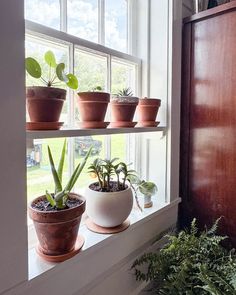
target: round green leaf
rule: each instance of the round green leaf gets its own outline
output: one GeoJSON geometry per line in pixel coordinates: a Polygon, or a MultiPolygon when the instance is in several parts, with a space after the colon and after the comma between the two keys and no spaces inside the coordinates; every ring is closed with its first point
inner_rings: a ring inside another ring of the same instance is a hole
{"type": "Polygon", "coordinates": [[[51,67],[56,68],[57,64],[56,65],[56,60],[55,56],[53,52],[49,50],[50,51],[48,51],[45,53],[44,58],[47,64],[51,67]]]}
{"type": "Polygon", "coordinates": [[[39,64],[34,58],[29,57],[25,59],[25,64],[26,70],[28,73],[30,75],[35,78],[40,78],[42,74],[41,68],[39,64]]]}
{"type": "Polygon", "coordinates": [[[56,73],[59,80],[65,82],[65,83],[69,82],[69,80],[66,74],[64,73],[65,65],[64,63],[61,63],[57,65],[56,69],[56,73]]]}
{"type": "Polygon", "coordinates": [[[69,80],[67,83],[66,83],[69,88],[74,89],[76,89],[74,90],[78,89],[78,82],[77,77],[72,74],[68,74],[66,75],[69,80]]]}

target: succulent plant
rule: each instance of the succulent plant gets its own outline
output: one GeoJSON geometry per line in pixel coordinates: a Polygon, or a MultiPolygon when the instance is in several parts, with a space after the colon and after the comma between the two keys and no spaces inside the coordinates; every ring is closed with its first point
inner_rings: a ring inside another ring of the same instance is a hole
{"type": "Polygon", "coordinates": [[[126,88],[121,89],[123,90],[118,91],[118,92],[115,96],[119,97],[124,96],[133,96],[133,93],[130,87],[126,88]]]}
{"type": "Polygon", "coordinates": [[[66,64],[62,63],[57,64],[55,56],[53,52],[49,50],[45,53],[44,58],[44,59],[46,63],[49,67],[47,78],[46,77],[42,75],[42,69],[40,65],[37,60],[31,57],[27,57],[25,60],[25,65],[27,73],[31,76],[36,79],[40,79],[47,87],[51,87],[57,85],[61,81],[65,83],[69,88],[73,89],[77,89],[78,87],[78,81],[75,75],[74,75],[70,73],[66,74],[65,71],[65,65],[66,64]]]}
{"type": "Polygon", "coordinates": [[[64,163],[66,150],[66,141],[65,139],[61,154],[59,164],[57,170],[55,167],[54,161],[52,155],[50,147],[48,145],[48,155],[55,186],[55,190],[54,194],[50,194],[47,190],[46,193],[46,197],[51,206],[58,209],[62,209],[66,208],[66,202],[69,196],[70,191],[71,191],[79,177],[90,155],[92,150],[92,145],[90,148],[84,158],[82,162],[78,164],[68,182],[64,188],[64,190],[62,186],[62,179],[64,163]]]}

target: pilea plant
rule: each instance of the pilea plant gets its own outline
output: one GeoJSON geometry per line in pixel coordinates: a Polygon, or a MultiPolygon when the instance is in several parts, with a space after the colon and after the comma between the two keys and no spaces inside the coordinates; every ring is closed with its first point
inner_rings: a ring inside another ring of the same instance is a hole
{"type": "Polygon", "coordinates": [[[196,218],[192,222],[190,230],[184,230],[176,234],[167,235],[169,241],[158,253],[146,253],[134,262],[132,267],[135,271],[136,279],[142,281],[152,281],[151,294],[170,295],[236,295],[236,256],[234,250],[229,251],[222,247],[221,242],[227,238],[216,234],[219,218],[214,224],[211,229],[200,232],[196,225],[196,218]],[[146,266],[146,272],[143,266],[146,266]]]}
{"type": "Polygon", "coordinates": [[[57,170],[55,167],[54,161],[52,155],[50,147],[48,145],[48,155],[55,186],[55,190],[54,194],[52,194],[47,191],[46,192],[46,197],[51,206],[58,209],[64,209],[67,207],[66,203],[68,199],[70,191],[71,191],[79,177],[91,153],[92,149],[92,147],[91,146],[81,163],[78,164],[71,177],[66,185],[63,190],[62,184],[62,180],[64,163],[66,150],[66,141],[65,139],[61,154],[59,164],[57,170]]]}
{"type": "Polygon", "coordinates": [[[75,75],[74,75],[70,73],[66,74],[65,71],[65,65],[66,64],[62,63],[57,64],[55,56],[53,52],[49,50],[49,51],[46,52],[44,56],[44,60],[48,66],[48,73],[43,75],[42,73],[42,69],[40,65],[37,60],[31,57],[27,57],[25,60],[25,64],[27,73],[34,78],[39,79],[48,87],[56,86],[62,82],[64,82],[69,88],[73,89],[77,89],[78,87],[78,81],[75,75]]]}

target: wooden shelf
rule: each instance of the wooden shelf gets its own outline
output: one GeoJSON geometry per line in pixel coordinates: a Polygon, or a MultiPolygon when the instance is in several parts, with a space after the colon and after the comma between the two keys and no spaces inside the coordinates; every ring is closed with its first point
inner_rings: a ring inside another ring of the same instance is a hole
{"type": "Polygon", "coordinates": [[[53,130],[31,131],[26,131],[27,139],[51,138],[68,137],[75,137],[93,135],[107,135],[114,134],[135,133],[156,132],[162,132],[166,130],[166,127],[137,127],[133,128],[117,128],[95,129],[69,129],[53,130]]]}

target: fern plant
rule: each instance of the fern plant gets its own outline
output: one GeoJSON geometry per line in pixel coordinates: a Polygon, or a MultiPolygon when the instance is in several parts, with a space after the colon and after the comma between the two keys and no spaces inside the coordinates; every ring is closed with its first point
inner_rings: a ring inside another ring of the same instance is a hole
{"type": "Polygon", "coordinates": [[[184,230],[176,235],[168,235],[169,242],[157,253],[149,253],[145,254],[135,261],[132,267],[135,271],[136,279],[142,281],[150,281],[154,284],[152,290],[155,294],[166,295],[219,295],[236,295],[236,256],[233,251],[228,251],[221,246],[221,242],[227,238],[216,234],[219,218],[214,224],[211,229],[199,233],[196,223],[196,218],[192,222],[190,230],[184,230]],[[144,266],[148,267],[146,271],[142,270],[144,266]]]}

